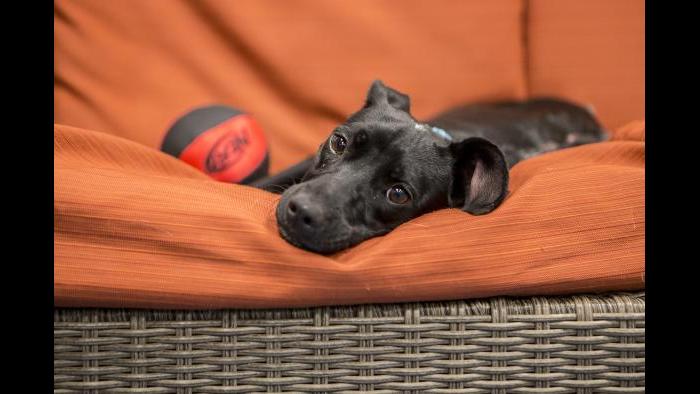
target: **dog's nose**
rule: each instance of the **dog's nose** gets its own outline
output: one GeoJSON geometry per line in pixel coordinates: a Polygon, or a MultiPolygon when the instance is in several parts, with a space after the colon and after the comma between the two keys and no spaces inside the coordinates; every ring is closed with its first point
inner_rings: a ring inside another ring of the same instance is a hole
{"type": "Polygon", "coordinates": [[[309,201],[309,198],[304,196],[299,196],[290,200],[287,206],[286,215],[289,222],[291,224],[298,229],[302,229],[308,231],[313,230],[320,220],[321,214],[320,209],[309,201]]]}

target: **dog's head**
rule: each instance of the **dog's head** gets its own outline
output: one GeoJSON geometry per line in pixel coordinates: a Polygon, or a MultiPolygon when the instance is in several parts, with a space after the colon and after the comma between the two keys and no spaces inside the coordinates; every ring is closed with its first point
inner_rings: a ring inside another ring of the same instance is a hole
{"type": "Polygon", "coordinates": [[[320,145],[314,163],[301,182],[284,191],[277,208],[276,215],[281,235],[292,244],[314,252],[331,253],[347,248],[369,238],[386,233],[403,223],[427,212],[446,207],[455,207],[473,214],[489,213],[501,203],[507,193],[508,169],[503,154],[495,145],[481,138],[473,138],[453,143],[418,122],[410,115],[410,97],[384,85],[381,81],[376,81],[370,86],[365,105],[331,133],[328,139],[320,145]]]}

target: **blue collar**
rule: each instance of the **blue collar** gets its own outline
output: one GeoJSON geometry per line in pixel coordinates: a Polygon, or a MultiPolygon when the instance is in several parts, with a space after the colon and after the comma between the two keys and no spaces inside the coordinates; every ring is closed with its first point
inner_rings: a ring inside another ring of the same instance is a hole
{"type": "Polygon", "coordinates": [[[444,129],[426,124],[422,123],[416,123],[416,126],[415,124],[416,129],[425,130],[429,131],[441,138],[448,141],[452,141],[453,139],[450,134],[445,131],[444,129]]]}

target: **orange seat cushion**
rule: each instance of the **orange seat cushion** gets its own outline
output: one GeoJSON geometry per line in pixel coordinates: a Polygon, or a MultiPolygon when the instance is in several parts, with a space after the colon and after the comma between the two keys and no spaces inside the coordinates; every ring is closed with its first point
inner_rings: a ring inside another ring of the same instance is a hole
{"type": "Polygon", "coordinates": [[[273,211],[280,196],[253,188],[213,181],[177,160],[158,151],[115,136],[63,126],[55,126],[55,303],[59,306],[142,307],[166,308],[283,307],[361,303],[440,300],[503,295],[555,294],[644,288],[644,131],[642,122],[624,129],[624,138],[550,153],[520,163],[513,167],[510,194],[501,206],[488,215],[474,216],[455,209],[440,210],[407,222],[385,236],[374,238],[346,251],[330,256],[317,255],[291,246],[279,237],[273,211]]]}

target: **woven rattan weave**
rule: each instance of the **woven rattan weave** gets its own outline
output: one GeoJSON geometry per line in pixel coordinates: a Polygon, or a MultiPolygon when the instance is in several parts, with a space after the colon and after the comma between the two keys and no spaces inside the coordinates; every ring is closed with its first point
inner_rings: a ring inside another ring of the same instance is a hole
{"type": "Polygon", "coordinates": [[[591,296],[512,298],[501,297],[483,300],[269,310],[177,311],[107,309],[55,309],[55,393],[239,393],[243,392],[508,393],[644,393],[645,365],[644,293],[591,296]]]}

